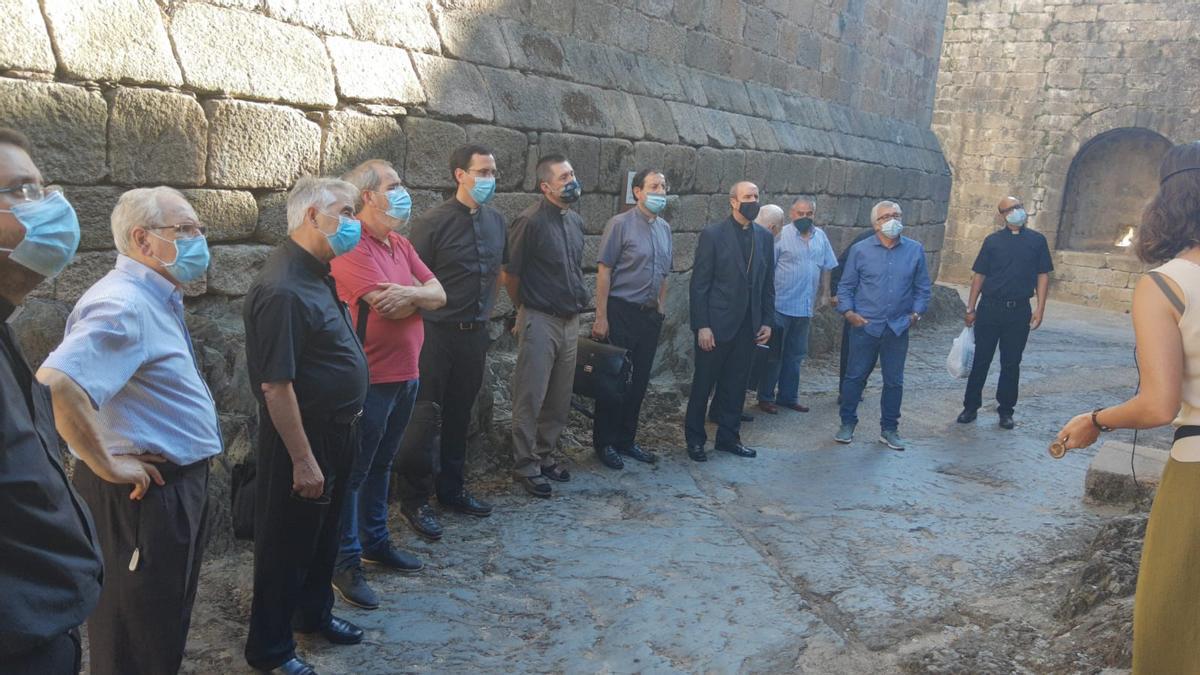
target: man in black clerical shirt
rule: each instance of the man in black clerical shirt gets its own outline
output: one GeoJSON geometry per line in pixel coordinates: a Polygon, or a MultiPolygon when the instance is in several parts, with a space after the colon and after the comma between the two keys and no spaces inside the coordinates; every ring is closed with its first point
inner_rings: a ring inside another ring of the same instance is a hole
{"type": "Polygon", "coordinates": [[[30,158],[30,144],[22,133],[0,127],[0,457],[0,590],[0,671],[10,675],[66,675],[80,672],[81,650],[78,628],[97,605],[101,585],[102,565],[90,512],[68,481],[61,461],[49,391],[35,380],[7,321],[29,292],[45,279],[56,275],[73,258],[80,236],[77,215],[61,194],[44,189],[42,175],[30,158]]]}
{"type": "Polygon", "coordinates": [[[997,219],[1003,221],[1003,227],[986,237],[973,266],[973,276],[965,319],[966,326],[975,328],[975,355],[964,398],[963,409],[956,421],[964,424],[974,421],[982,401],[982,388],[998,345],[1000,353],[1001,369],[996,395],[1000,428],[1010,429],[1014,427],[1013,415],[1018,396],[1020,362],[1031,330],[1036,330],[1042,323],[1048,291],[1049,273],[1054,269],[1045,236],[1027,227],[1028,216],[1020,199],[1009,196],[999,202],[997,219]],[[1031,311],[1029,299],[1036,294],[1036,308],[1031,311]]]}

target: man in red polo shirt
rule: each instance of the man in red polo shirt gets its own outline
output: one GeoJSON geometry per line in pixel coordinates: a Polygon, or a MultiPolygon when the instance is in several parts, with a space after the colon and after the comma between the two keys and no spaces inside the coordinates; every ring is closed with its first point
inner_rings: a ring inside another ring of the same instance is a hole
{"type": "Polygon", "coordinates": [[[408,222],[412,201],[393,166],[384,160],[368,160],[342,177],[361,191],[361,209],[357,216],[362,224],[362,238],[353,250],[332,260],[331,267],[340,297],[348,306],[369,363],[370,383],[361,421],[361,446],[349,475],[341,522],[341,543],[332,583],[346,602],[369,610],[378,607],[378,597],[365,581],[360,562],[364,561],[408,573],[419,571],[424,565],[412,555],[391,547],[387,525],[390,468],[412,412],[418,388],[418,360],[425,332],[419,310],[440,308],[446,301],[444,290],[406,238],[394,231],[408,222]]]}

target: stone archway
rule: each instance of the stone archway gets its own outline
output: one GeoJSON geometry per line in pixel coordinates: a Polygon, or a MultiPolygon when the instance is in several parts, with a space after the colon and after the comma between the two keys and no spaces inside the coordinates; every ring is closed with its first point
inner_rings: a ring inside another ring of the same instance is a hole
{"type": "Polygon", "coordinates": [[[1120,252],[1117,242],[1139,221],[1142,209],[1158,187],[1158,169],[1163,156],[1173,143],[1153,130],[1139,127],[1125,127],[1101,133],[1085,144],[1075,156],[1067,176],[1057,242],[1057,248],[1075,251],[1120,252]]]}

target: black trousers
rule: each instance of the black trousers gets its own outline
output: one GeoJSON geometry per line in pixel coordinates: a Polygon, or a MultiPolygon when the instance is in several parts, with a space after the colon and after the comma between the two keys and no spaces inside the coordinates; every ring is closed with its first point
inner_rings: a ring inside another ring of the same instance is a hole
{"type": "Polygon", "coordinates": [[[985,297],[980,300],[974,328],[976,345],[972,369],[968,379],[963,405],[965,409],[976,410],[982,405],[982,390],[997,347],[1000,353],[1000,375],[996,392],[997,410],[998,415],[1012,415],[1018,399],[1019,389],[1020,364],[1030,331],[1029,324],[1032,312],[1028,299],[1012,301],[990,301],[985,297]]]}
{"type": "Polygon", "coordinates": [[[718,342],[712,351],[705,352],[695,343],[694,374],[689,396],[684,428],[686,441],[689,446],[702,446],[708,441],[704,425],[709,395],[715,385],[712,416],[717,420],[718,428],[715,443],[716,447],[728,447],[740,442],[741,411],[744,404],[748,370],[751,364],[754,347],[754,331],[746,319],[733,338],[725,342],[718,342]]]}
{"type": "Polygon", "coordinates": [[[0,664],[0,673],[7,675],[78,675],[81,669],[82,652],[79,632],[78,628],[73,628],[28,651],[15,655],[5,656],[0,664]]]}
{"type": "Polygon", "coordinates": [[[305,500],[293,495],[293,464],[285,446],[275,429],[265,407],[260,407],[260,423],[256,486],[254,586],[248,639],[245,648],[245,658],[252,667],[269,671],[295,656],[293,628],[308,631],[328,625],[334,600],[331,581],[339,546],[339,519],[345,494],[345,482],[359,444],[357,425],[327,421],[304,420],[304,429],[316,460],[325,478],[325,500],[305,500]]]}
{"type": "Polygon", "coordinates": [[[619,402],[596,402],[593,429],[593,443],[596,450],[610,445],[618,449],[627,449],[635,443],[640,411],[649,381],[664,317],[654,307],[645,308],[611,296],[608,301],[609,341],[613,344],[630,350],[632,362],[632,378],[631,387],[619,402]]]}
{"type": "Polygon", "coordinates": [[[103,585],[97,606],[87,621],[91,673],[98,675],[154,675],[177,672],[182,662],[207,534],[208,462],[203,460],[183,467],[168,463],[156,464],[166,483],[161,487],[153,483],[140,501],[129,500],[131,485],[117,485],[100,479],[84,462],[77,462],[73,481],[93,515],[104,563],[103,585]],[[138,561],[134,570],[129,569],[136,549],[138,561]]]}
{"type": "Polygon", "coordinates": [[[441,407],[440,459],[435,463],[430,462],[428,453],[396,457],[395,470],[398,475],[402,503],[409,509],[427,503],[433,492],[440,497],[453,498],[464,490],[467,443],[473,405],[482,384],[490,339],[485,325],[461,331],[458,324],[424,321],[425,338],[419,359],[420,379],[417,401],[437,402],[441,407]]]}

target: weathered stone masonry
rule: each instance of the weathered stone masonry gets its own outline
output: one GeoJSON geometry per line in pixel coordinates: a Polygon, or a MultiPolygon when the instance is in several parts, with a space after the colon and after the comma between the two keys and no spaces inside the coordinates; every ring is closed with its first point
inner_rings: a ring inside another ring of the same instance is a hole
{"type": "Polygon", "coordinates": [[[1157,166],[1169,144],[1200,138],[1200,81],[1196,77],[1200,3],[1163,0],[952,0],[949,5],[933,125],[955,174],[941,276],[964,282],[982,239],[991,229],[997,201],[1011,192],[1023,197],[1033,216],[1033,226],[1047,235],[1055,256],[1052,295],[1062,300],[1126,310],[1144,266],[1116,244],[1120,232],[1128,230],[1157,186],[1157,166]]]}
{"type": "Polygon", "coordinates": [[[676,254],[665,363],[682,369],[691,350],[686,328],[686,283],[697,233],[704,224],[727,214],[726,190],[738,178],[757,182],[768,200],[786,205],[797,194],[814,194],[835,245],[848,241],[876,199],[897,198],[905,208],[909,233],[927,245],[932,270],[937,270],[951,177],[929,125],[945,7],[936,0],[619,0],[615,2],[530,0],[400,0],[393,2],[258,0],[78,2],[74,0],[0,0],[0,121],[32,136],[36,160],[50,180],[63,185],[82,218],[83,242],[78,260],[59,277],[38,289],[16,322],[33,359],[38,362],[60,339],[65,316],[84,289],[109,270],[114,259],[108,217],[118,195],[130,186],[167,184],[183,189],[209,227],[213,258],[207,277],[188,288],[189,324],[226,427],[232,464],[248,452],[255,406],[246,381],[239,302],[264,257],[285,234],[283,203],[287,186],[304,173],[336,174],[371,156],[391,159],[411,188],[417,212],[441,200],[452,182],[445,164],[452,147],[474,139],[495,147],[501,171],[495,204],[510,218],[533,200],[532,165],[540,154],[562,150],[573,162],[586,191],[580,206],[587,225],[587,269],[592,270],[602,226],[620,208],[627,170],[650,165],[664,169],[679,200],[670,210],[676,254]]]}

